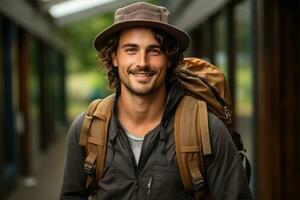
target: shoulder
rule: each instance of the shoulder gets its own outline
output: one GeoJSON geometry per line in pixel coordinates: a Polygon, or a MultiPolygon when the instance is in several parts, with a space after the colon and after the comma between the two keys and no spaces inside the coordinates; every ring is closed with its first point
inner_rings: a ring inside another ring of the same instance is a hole
{"type": "Polygon", "coordinates": [[[215,129],[223,129],[223,128],[227,129],[226,125],[222,122],[222,120],[218,118],[215,114],[209,111],[208,111],[209,127],[214,130],[215,129]]]}
{"type": "Polygon", "coordinates": [[[214,114],[210,112],[208,112],[209,128],[210,138],[213,157],[222,157],[227,155],[236,156],[238,153],[237,149],[232,139],[229,131],[226,125],[214,114]]]}
{"type": "Polygon", "coordinates": [[[231,138],[230,132],[229,131],[227,127],[222,121],[222,120],[217,117],[214,113],[210,112],[208,112],[209,131],[210,132],[211,142],[216,142],[219,140],[224,140],[224,142],[228,142],[234,144],[231,138]]]}
{"type": "Polygon", "coordinates": [[[78,114],[73,121],[71,125],[71,127],[77,128],[79,128],[77,127],[82,125],[85,113],[86,112],[82,112],[78,114]]]}
{"type": "Polygon", "coordinates": [[[68,134],[69,140],[78,141],[79,141],[80,133],[84,118],[85,114],[85,112],[81,112],[81,113],[77,115],[75,119],[73,121],[69,129],[69,133],[68,134]]]}
{"type": "Polygon", "coordinates": [[[235,145],[232,139],[229,131],[226,126],[217,116],[212,113],[208,113],[209,121],[209,127],[211,144],[212,154],[204,157],[206,169],[206,176],[207,184],[213,199],[252,199],[251,194],[245,173],[239,154],[235,145]]]}

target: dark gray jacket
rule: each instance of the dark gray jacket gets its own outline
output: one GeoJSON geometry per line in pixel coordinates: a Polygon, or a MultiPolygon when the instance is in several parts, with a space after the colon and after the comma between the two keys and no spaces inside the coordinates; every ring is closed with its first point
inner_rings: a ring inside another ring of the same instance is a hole
{"type": "MultiPolygon", "coordinates": [[[[175,147],[173,133],[174,114],[176,106],[180,99],[185,93],[183,89],[176,83],[169,93],[164,112],[161,124],[147,134],[143,142],[139,163],[137,166],[126,135],[119,124],[114,109],[110,125],[104,176],[99,182],[98,198],[102,200],[130,200],[136,199],[141,200],[153,199],[158,200],[183,200],[194,199],[193,194],[185,193],[181,179],[176,159],[175,147]]],[[[209,126],[213,155],[205,157],[206,175],[206,182],[213,199],[218,200],[252,199],[243,167],[236,148],[226,127],[214,114],[209,113],[209,126]]],[[[83,165],[85,157],[85,152],[84,148],[78,145],[79,137],[84,114],[82,112],[75,120],[71,126],[68,137],[64,177],[62,186],[60,199],[70,199],[74,200],[85,199],[91,194],[85,188],[86,180],[87,176],[83,169],[83,165]]]]}

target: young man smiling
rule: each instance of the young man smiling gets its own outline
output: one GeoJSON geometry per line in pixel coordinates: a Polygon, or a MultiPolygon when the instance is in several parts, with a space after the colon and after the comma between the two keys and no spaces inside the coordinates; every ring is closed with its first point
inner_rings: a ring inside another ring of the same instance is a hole
{"type": "MultiPolygon", "coordinates": [[[[64,177],[60,199],[86,199],[92,194],[98,199],[104,200],[121,199],[183,199],[195,199],[194,194],[185,191],[181,178],[176,157],[174,138],[174,115],[176,108],[182,97],[187,94],[185,90],[176,79],[176,69],[182,60],[184,50],[188,48],[190,39],[187,33],[167,23],[168,11],[163,7],[141,2],[121,8],[116,11],[114,24],[99,34],[94,41],[95,48],[99,51],[103,62],[108,71],[109,86],[116,89],[116,93],[109,126],[105,164],[103,176],[99,181],[96,188],[86,188],[86,182],[88,174],[84,171],[85,149],[79,145],[80,132],[84,117],[84,113],[80,114],[73,123],[69,132],[64,177]]],[[[213,114],[209,112],[209,129],[213,152],[212,156],[204,158],[206,175],[205,179],[207,190],[213,199],[251,199],[251,195],[241,161],[227,129],[223,123],[213,114]]]]}
{"type": "Polygon", "coordinates": [[[118,68],[118,72],[120,80],[120,88],[121,94],[119,97],[117,105],[117,115],[122,127],[130,133],[134,133],[134,135],[144,137],[150,130],[154,128],[160,123],[166,96],[166,87],[165,79],[168,63],[168,57],[166,53],[161,50],[160,45],[156,39],[154,33],[151,28],[139,27],[132,28],[128,28],[120,32],[119,43],[116,53],[113,53],[112,60],[114,67],[118,68]]]}

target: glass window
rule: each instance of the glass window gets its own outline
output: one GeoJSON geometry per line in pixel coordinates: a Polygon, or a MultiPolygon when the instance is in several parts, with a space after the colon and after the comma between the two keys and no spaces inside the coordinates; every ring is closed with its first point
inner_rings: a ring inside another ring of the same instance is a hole
{"type": "Polygon", "coordinates": [[[30,129],[30,133],[32,140],[31,144],[33,161],[32,166],[35,170],[38,164],[37,162],[36,164],[37,159],[34,159],[39,156],[40,136],[39,138],[40,128],[40,117],[41,119],[40,112],[40,82],[39,71],[38,67],[39,67],[38,59],[40,55],[39,52],[38,45],[38,41],[33,37],[29,37],[29,46],[30,54],[29,63],[30,61],[29,68],[29,107],[30,129]]]}
{"type": "Polygon", "coordinates": [[[226,12],[219,13],[221,14],[217,16],[215,23],[215,30],[216,32],[215,37],[216,35],[215,42],[216,40],[215,48],[215,52],[214,57],[215,55],[214,64],[219,67],[220,67],[225,74],[226,77],[228,77],[228,68],[227,45],[227,36],[226,17],[226,12]]]}
{"type": "MultiPolygon", "coordinates": [[[[252,39],[251,30],[251,0],[246,0],[238,4],[235,9],[236,45],[236,57],[235,98],[235,113],[236,119],[235,123],[237,131],[241,133],[246,151],[247,157],[249,158],[252,166],[252,170],[254,170],[254,138],[254,125],[253,94],[254,83],[253,80],[253,67],[251,50],[251,43],[252,39]]],[[[254,173],[252,173],[251,189],[253,189],[254,180],[254,173]]]]}

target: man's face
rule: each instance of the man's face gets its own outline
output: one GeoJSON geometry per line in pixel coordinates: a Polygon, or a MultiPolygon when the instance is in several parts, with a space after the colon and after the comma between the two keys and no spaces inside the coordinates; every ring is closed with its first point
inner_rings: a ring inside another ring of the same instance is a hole
{"type": "Polygon", "coordinates": [[[153,31],[148,28],[137,27],[139,28],[130,28],[123,30],[120,34],[119,43],[117,51],[112,57],[113,65],[118,67],[118,71],[121,82],[121,92],[125,92],[124,90],[132,94],[146,96],[165,89],[165,79],[168,63],[168,58],[166,53],[162,52],[160,45],[155,38],[153,31]]]}

